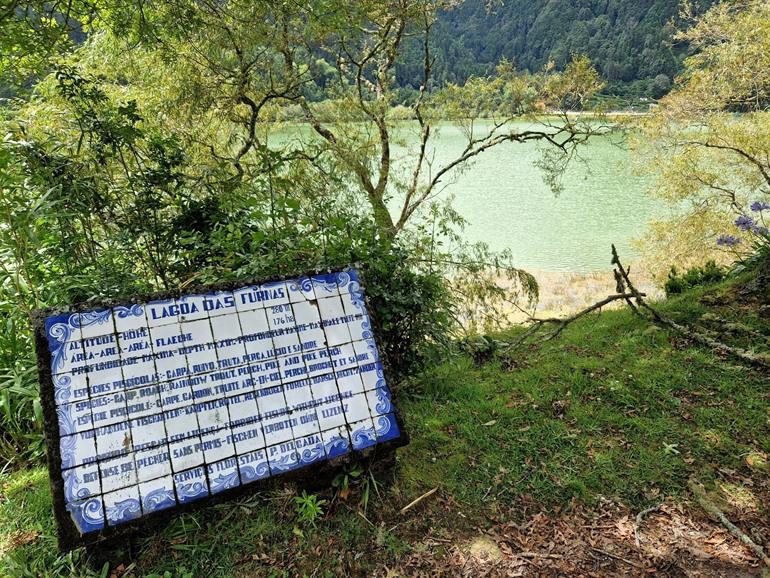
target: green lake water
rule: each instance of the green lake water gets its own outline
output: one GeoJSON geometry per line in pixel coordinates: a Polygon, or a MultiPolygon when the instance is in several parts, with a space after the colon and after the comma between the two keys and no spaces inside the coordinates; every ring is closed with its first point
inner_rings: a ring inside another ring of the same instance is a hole
{"type": "MultiPolygon", "coordinates": [[[[662,215],[666,209],[662,202],[647,195],[648,180],[632,171],[629,152],[606,138],[598,138],[580,151],[585,163],[575,162],[569,166],[563,180],[564,189],[557,197],[543,180],[541,170],[534,165],[541,155],[537,143],[506,143],[481,154],[470,168],[452,179],[442,194],[454,196],[453,206],[468,222],[464,235],[470,241],[485,241],[495,250],[510,249],[517,265],[531,270],[577,272],[610,270],[610,246],[613,242],[628,261],[636,255],[631,242],[644,234],[651,218],[662,215]]],[[[432,166],[439,167],[457,156],[465,147],[465,136],[458,127],[446,123],[431,140],[432,166]]],[[[395,146],[396,166],[417,153],[413,147],[395,146]]],[[[417,142],[417,137],[406,124],[399,135],[407,142],[417,142]]],[[[294,137],[307,138],[309,127],[290,129],[294,137]]],[[[397,197],[391,204],[395,210],[398,205],[397,197]]]]}

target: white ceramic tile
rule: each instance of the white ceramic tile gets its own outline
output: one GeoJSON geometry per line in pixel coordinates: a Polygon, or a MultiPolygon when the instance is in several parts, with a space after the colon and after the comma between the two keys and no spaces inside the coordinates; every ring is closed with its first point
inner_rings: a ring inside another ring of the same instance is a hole
{"type": "Polygon", "coordinates": [[[126,421],[128,415],[124,391],[111,394],[95,397],[91,399],[91,413],[94,427],[101,427],[119,423],[126,421]]]}
{"type": "Polygon", "coordinates": [[[240,317],[234,313],[213,317],[211,319],[211,326],[218,359],[218,364],[219,368],[228,368],[242,365],[246,363],[246,353],[240,323],[240,317]]]}
{"type": "Polygon", "coordinates": [[[104,516],[104,508],[103,499],[100,497],[91,497],[65,506],[75,524],[81,533],[95,532],[101,530],[105,527],[106,523],[104,516]]]}
{"type": "Polygon", "coordinates": [[[318,300],[318,306],[327,343],[329,347],[351,341],[350,333],[347,328],[345,314],[339,295],[318,300]]]}
{"type": "Polygon", "coordinates": [[[236,310],[240,313],[260,309],[264,309],[264,302],[267,297],[267,294],[262,294],[258,285],[251,285],[233,291],[236,306],[236,310]]]}
{"type": "Polygon", "coordinates": [[[317,400],[322,400],[327,399],[331,396],[338,396],[338,389],[334,375],[330,373],[310,378],[311,395],[317,400]]]}
{"type": "Polygon", "coordinates": [[[355,351],[351,343],[347,343],[329,348],[329,354],[331,358],[334,369],[337,371],[357,366],[356,355],[355,351]]]}
{"type": "Polygon", "coordinates": [[[290,383],[308,378],[308,372],[301,354],[297,353],[277,358],[279,366],[279,370],[281,375],[281,382],[284,384],[290,383]]]}
{"type": "Polygon", "coordinates": [[[240,486],[240,480],[237,460],[234,456],[217,462],[207,464],[206,468],[208,476],[210,491],[212,495],[216,494],[229,489],[240,486]]]}
{"type": "Polygon", "coordinates": [[[209,495],[207,478],[204,468],[202,466],[174,474],[174,481],[178,503],[188,503],[205,497],[209,495]]]}
{"type": "Polygon", "coordinates": [[[268,477],[270,474],[266,453],[263,449],[243,454],[238,456],[238,463],[241,482],[244,484],[268,477]]]}
{"type": "Polygon", "coordinates": [[[326,343],[326,335],[321,325],[320,315],[317,307],[315,303],[305,302],[300,302],[292,304],[295,320],[297,327],[297,333],[302,349],[306,351],[318,349],[325,347],[326,343]]]}
{"type": "Polygon", "coordinates": [[[379,363],[374,363],[370,364],[365,364],[359,367],[360,376],[364,385],[364,389],[368,391],[377,387],[385,385],[385,382],[381,364],[379,363]]]}
{"type": "Polygon", "coordinates": [[[318,417],[314,406],[312,400],[309,400],[307,404],[303,405],[300,409],[293,411],[291,415],[292,419],[292,431],[295,438],[320,432],[320,426],[318,417]]]}
{"type": "Polygon", "coordinates": [[[184,470],[198,466],[204,463],[204,455],[200,437],[197,436],[173,442],[169,444],[169,451],[171,458],[171,464],[173,472],[180,472],[184,470]]]}
{"type": "Polygon", "coordinates": [[[333,361],[327,349],[325,348],[312,351],[303,352],[302,356],[308,371],[308,376],[312,378],[317,376],[329,374],[333,373],[333,361]]]}
{"type": "Polygon", "coordinates": [[[171,474],[171,460],[168,445],[164,445],[135,452],[134,457],[137,473],[138,481],[143,482],[171,474]]]}
{"type": "Polygon", "coordinates": [[[99,467],[102,484],[103,493],[138,484],[133,454],[129,454],[99,462],[99,467]]]}
{"type": "Polygon", "coordinates": [[[351,424],[371,417],[369,412],[369,408],[365,394],[357,394],[343,400],[343,408],[344,408],[346,421],[351,424]]]}
{"type": "Polygon", "coordinates": [[[54,375],[76,373],[84,373],[87,363],[84,347],[82,341],[78,340],[70,340],[65,343],[60,344],[59,348],[56,352],[52,352],[51,370],[54,375]]]}
{"type": "Polygon", "coordinates": [[[299,338],[297,334],[297,330],[291,305],[287,303],[283,305],[277,305],[266,309],[266,313],[269,327],[276,355],[285,355],[301,351],[301,346],[299,338]]]}
{"type": "Polygon", "coordinates": [[[374,418],[380,415],[386,415],[393,412],[390,393],[385,386],[377,389],[366,392],[366,396],[371,416],[374,418]]]}
{"type": "Polygon", "coordinates": [[[251,379],[248,366],[237,367],[215,371],[210,374],[210,379],[214,387],[214,393],[215,397],[220,398],[231,395],[235,395],[239,393],[245,377],[247,381],[251,379]]]}
{"type": "Polygon", "coordinates": [[[140,327],[123,331],[117,333],[118,348],[122,358],[135,357],[151,354],[153,354],[149,329],[146,327],[140,327]]]}
{"type": "Polygon", "coordinates": [[[178,324],[178,309],[174,299],[161,300],[151,301],[145,304],[144,308],[147,321],[147,326],[152,329],[169,323],[178,324]]]}
{"type": "Polygon", "coordinates": [[[355,269],[348,269],[348,270],[336,273],[336,278],[339,291],[341,295],[349,294],[353,292],[361,295],[360,279],[358,273],[355,269]]]}
{"type": "Polygon", "coordinates": [[[194,436],[199,433],[199,427],[196,408],[193,405],[171,410],[164,411],[163,416],[168,439],[174,441],[194,436]]]}
{"type": "Polygon", "coordinates": [[[340,295],[336,278],[336,274],[330,273],[328,274],[318,274],[311,277],[314,290],[317,299],[322,299],[328,297],[340,295]]]}
{"type": "Polygon", "coordinates": [[[158,382],[158,377],[156,371],[154,356],[150,354],[145,354],[139,357],[131,357],[122,359],[121,367],[123,376],[124,387],[127,389],[154,384],[158,382]]]}
{"type": "Polygon", "coordinates": [[[299,464],[297,454],[292,441],[282,443],[271,446],[266,449],[271,475],[277,475],[297,468],[299,464]]]}
{"type": "Polygon", "coordinates": [[[58,421],[60,435],[67,435],[88,430],[93,428],[93,424],[91,416],[91,405],[89,400],[85,399],[58,406],[56,410],[58,421]]]}
{"type": "Polygon", "coordinates": [[[401,435],[396,418],[394,414],[390,414],[386,415],[380,415],[373,419],[375,429],[378,443],[380,443],[397,438],[401,435]]]}
{"type": "Polygon", "coordinates": [[[260,362],[255,362],[250,365],[255,389],[262,389],[268,387],[272,387],[280,383],[280,368],[277,360],[273,359],[260,362]]]}
{"type": "Polygon", "coordinates": [[[193,391],[190,385],[189,378],[185,377],[167,382],[161,383],[159,387],[160,401],[163,411],[191,406],[193,402],[193,391]]]}
{"type": "Polygon", "coordinates": [[[129,521],[141,517],[141,510],[138,487],[134,486],[118,490],[104,495],[103,497],[106,516],[108,525],[113,526],[128,522],[129,521]]]}
{"type": "Polygon", "coordinates": [[[319,431],[310,435],[296,438],[294,443],[300,467],[304,467],[314,463],[326,459],[326,454],[324,448],[324,442],[319,431]]]}
{"type": "Polygon", "coordinates": [[[142,304],[128,304],[126,305],[113,307],[113,316],[116,332],[120,333],[129,332],[139,329],[146,328],[147,322],[145,311],[145,306],[142,304]]]}
{"type": "Polygon", "coordinates": [[[53,374],[52,378],[54,389],[55,400],[58,405],[88,398],[89,394],[87,376],[85,368],[81,368],[72,373],[53,374]]]}
{"type": "Polygon", "coordinates": [[[143,515],[162,510],[172,507],[176,505],[174,481],[171,475],[142,483],[138,486],[141,498],[141,502],[143,515]]]}
{"type": "Polygon", "coordinates": [[[187,366],[187,360],[181,349],[186,343],[179,324],[174,321],[155,327],[150,327],[151,340],[155,361],[156,370],[160,380],[165,381],[179,377],[188,373],[187,366]]]}
{"type": "Polygon", "coordinates": [[[205,309],[207,310],[209,317],[213,317],[236,312],[236,303],[234,295],[231,291],[218,291],[213,293],[205,294],[204,299],[205,309]]]}
{"type": "Polygon", "coordinates": [[[234,396],[228,398],[228,411],[230,418],[230,423],[235,426],[256,420],[260,417],[255,392],[247,392],[234,396]]]}
{"type": "Polygon", "coordinates": [[[210,401],[198,403],[194,406],[196,411],[201,434],[226,427],[230,421],[228,412],[226,399],[223,398],[210,401]]]}
{"type": "Polygon", "coordinates": [[[203,373],[205,374],[193,375],[187,378],[187,382],[191,389],[193,394],[193,398],[196,403],[204,401],[209,401],[216,398],[215,391],[216,383],[212,377],[212,373],[203,373]]]}
{"type": "Polygon", "coordinates": [[[364,311],[363,304],[354,301],[350,294],[342,294],[341,298],[347,321],[347,327],[353,341],[358,341],[366,339],[372,336],[370,316],[364,311]]]}
{"type": "Polygon", "coordinates": [[[284,305],[289,303],[288,289],[285,282],[281,281],[264,283],[260,287],[260,293],[264,298],[264,304],[266,310],[276,306],[284,305]]]}
{"type": "Polygon", "coordinates": [[[355,367],[351,367],[344,369],[335,370],[336,379],[339,391],[342,394],[348,394],[353,395],[359,393],[363,393],[365,390],[359,372],[359,368],[355,367]]]}
{"type": "Polygon", "coordinates": [[[176,300],[178,308],[178,319],[180,322],[204,319],[208,317],[206,296],[202,295],[186,295],[176,300]]]}
{"type": "Polygon", "coordinates": [[[181,323],[180,328],[184,343],[181,349],[187,357],[187,365],[188,369],[191,374],[201,373],[210,371],[216,368],[218,364],[216,349],[209,319],[202,319],[195,321],[181,323]]]}
{"type": "Polygon", "coordinates": [[[201,443],[206,463],[222,460],[235,454],[235,449],[232,438],[230,429],[227,428],[210,432],[201,435],[201,443]]]}
{"type": "Polygon", "coordinates": [[[351,443],[354,450],[360,450],[375,445],[377,442],[376,433],[371,418],[367,418],[360,421],[350,424],[349,427],[351,443]]]}
{"type": "Polygon", "coordinates": [[[66,470],[62,473],[64,484],[65,501],[72,503],[102,493],[99,472],[99,467],[97,463],[93,463],[66,470]]]}
{"type": "Polygon", "coordinates": [[[95,397],[111,393],[121,393],[125,388],[120,360],[116,363],[105,366],[94,366],[87,374],[89,393],[90,397],[95,397]]]}
{"type": "Polygon", "coordinates": [[[346,423],[344,409],[342,402],[337,398],[331,398],[327,399],[320,405],[316,409],[317,416],[319,421],[319,428],[322,430],[335,429],[333,428],[344,427],[346,423]]]}
{"type": "Polygon", "coordinates": [[[265,447],[265,442],[261,423],[257,421],[232,427],[232,438],[234,442],[236,453],[240,455],[254,451],[265,447]]]}
{"type": "Polygon", "coordinates": [[[286,412],[284,412],[269,418],[263,418],[262,423],[263,434],[267,445],[282,443],[292,439],[293,438],[292,425],[292,417],[286,412]]]}
{"type": "Polygon", "coordinates": [[[166,443],[168,435],[165,426],[164,414],[158,414],[137,418],[130,421],[130,426],[132,437],[134,450],[151,447],[166,443]]]}
{"type": "Polygon", "coordinates": [[[379,354],[375,342],[370,339],[363,341],[357,341],[352,343],[355,351],[356,365],[365,365],[378,362],[379,360],[379,354]]]}
{"type": "Polygon", "coordinates": [[[286,384],[284,384],[284,396],[288,409],[292,411],[306,407],[312,400],[309,378],[304,380],[297,381],[286,384]]]}
{"type": "Polygon", "coordinates": [[[287,411],[286,401],[284,395],[284,391],[282,385],[277,385],[266,388],[263,388],[256,391],[257,403],[261,417],[272,417],[283,414],[287,411]]]}
{"type": "MultiPolygon", "coordinates": [[[[253,326],[249,328],[243,326],[244,336],[243,340],[246,352],[246,358],[249,363],[254,363],[264,361],[275,356],[274,345],[268,329],[261,330],[254,330],[253,326]]],[[[259,322],[263,321],[266,328],[267,323],[264,311],[259,310],[252,313],[254,318],[259,322]]],[[[243,314],[240,320],[244,320],[243,314]]],[[[255,319],[250,320],[255,322],[255,319]]]]}
{"type": "Polygon", "coordinates": [[[97,455],[95,441],[95,430],[90,430],[85,432],[81,432],[74,434],[60,437],[60,452],[62,464],[62,469],[65,469],[89,463],[95,462],[97,455]]]}
{"type": "Polygon", "coordinates": [[[97,452],[97,456],[100,460],[129,452],[132,448],[132,437],[130,429],[129,422],[125,421],[94,430],[96,439],[97,452]]]}
{"type": "Polygon", "coordinates": [[[306,276],[286,281],[289,295],[289,299],[292,303],[315,300],[316,298],[311,279],[306,276]]]}
{"type": "Polygon", "coordinates": [[[128,390],[125,392],[128,414],[131,419],[147,416],[160,413],[162,410],[158,393],[159,389],[157,385],[151,385],[128,390]]]}
{"type": "Polygon", "coordinates": [[[347,427],[341,426],[321,432],[322,437],[327,458],[332,459],[349,453],[351,449],[349,434],[347,427]]]}
{"type": "Polygon", "coordinates": [[[112,310],[108,308],[104,308],[91,311],[79,313],[79,320],[82,338],[87,345],[90,338],[115,333],[115,324],[113,318],[112,310]]]}

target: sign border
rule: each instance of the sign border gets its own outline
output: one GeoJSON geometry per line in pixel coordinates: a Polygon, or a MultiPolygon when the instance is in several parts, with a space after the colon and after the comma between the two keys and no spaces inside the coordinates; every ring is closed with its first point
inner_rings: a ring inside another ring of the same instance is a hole
{"type": "Polygon", "coordinates": [[[244,495],[256,493],[292,481],[309,488],[326,486],[345,464],[382,461],[389,457],[394,459],[396,449],[409,444],[409,434],[405,428],[397,400],[397,388],[393,388],[388,360],[380,353],[380,360],[393,403],[393,411],[400,433],[399,437],[316,464],[311,467],[298,469],[237,486],[186,504],[178,504],[173,508],[156,511],[116,526],[106,526],[101,530],[81,535],[66,508],[63,477],[61,468],[60,435],[56,413],[55,391],[51,368],[51,354],[45,332],[45,318],[59,313],[84,312],[96,309],[181,297],[186,295],[226,290],[230,291],[244,287],[274,281],[284,281],[306,276],[355,271],[364,295],[364,301],[372,323],[372,331],[375,343],[380,347],[380,327],[376,312],[371,311],[361,268],[353,264],[338,269],[320,268],[297,274],[287,274],[237,281],[191,286],[184,289],[175,289],[144,294],[136,294],[124,299],[109,299],[74,303],[66,307],[52,307],[35,310],[30,314],[37,357],[40,398],[43,411],[47,460],[59,549],[64,552],[80,546],[87,546],[135,534],[139,530],[157,527],[180,514],[194,511],[244,495]]]}

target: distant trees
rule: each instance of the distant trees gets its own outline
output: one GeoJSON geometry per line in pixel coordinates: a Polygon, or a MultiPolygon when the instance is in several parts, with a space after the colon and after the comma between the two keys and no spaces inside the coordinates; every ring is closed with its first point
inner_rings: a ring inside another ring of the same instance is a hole
{"type": "MultiPolygon", "coordinates": [[[[558,68],[565,66],[574,54],[585,54],[594,62],[604,77],[609,81],[607,91],[628,96],[659,97],[661,84],[655,80],[660,74],[672,79],[681,69],[682,61],[687,55],[687,44],[672,39],[675,29],[670,23],[678,16],[679,2],[668,0],[637,1],[631,0],[603,0],[596,2],[576,2],[569,0],[507,0],[503,2],[487,2],[480,0],[467,0],[453,10],[440,12],[433,34],[433,41],[440,55],[435,66],[435,77],[439,83],[446,82],[462,83],[471,76],[491,73],[502,57],[512,60],[520,69],[537,71],[552,59],[558,68]]],[[[399,78],[417,88],[419,84],[415,77],[405,73],[414,66],[409,52],[399,67],[399,78]]],[[[694,9],[701,12],[714,4],[716,0],[698,0],[694,9]]]]}

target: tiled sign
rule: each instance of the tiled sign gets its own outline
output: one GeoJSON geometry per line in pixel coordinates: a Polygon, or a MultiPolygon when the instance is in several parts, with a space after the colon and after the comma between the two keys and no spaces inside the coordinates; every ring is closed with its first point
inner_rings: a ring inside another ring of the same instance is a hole
{"type": "Polygon", "coordinates": [[[219,494],[224,491],[332,459],[401,437],[356,271],[350,270],[238,288],[46,316],[41,327],[47,347],[43,386],[55,408],[57,444],[52,444],[54,487],[59,481],[63,497],[58,515],[73,523],[80,535],[98,534],[137,518],[219,494]]]}

